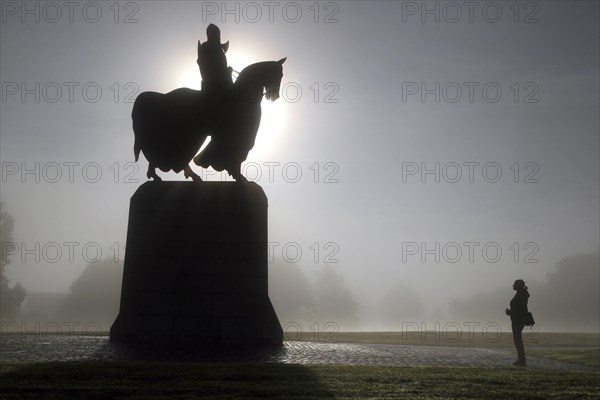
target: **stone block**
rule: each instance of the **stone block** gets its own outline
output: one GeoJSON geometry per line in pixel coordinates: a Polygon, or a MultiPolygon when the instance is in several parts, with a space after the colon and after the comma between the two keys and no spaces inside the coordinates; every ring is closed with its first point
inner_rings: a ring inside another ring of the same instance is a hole
{"type": "Polygon", "coordinates": [[[139,187],[131,199],[120,308],[120,312],[111,329],[110,340],[125,342],[190,342],[213,345],[282,345],[283,332],[268,296],[267,199],[261,187],[253,183],[223,182],[148,182],[139,187]]]}

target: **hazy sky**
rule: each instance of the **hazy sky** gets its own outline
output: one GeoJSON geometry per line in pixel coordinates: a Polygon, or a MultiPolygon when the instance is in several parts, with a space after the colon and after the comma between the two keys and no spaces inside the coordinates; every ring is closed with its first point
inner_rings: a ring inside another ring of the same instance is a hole
{"type": "MultiPolygon", "coordinates": [[[[228,62],[236,71],[251,63],[285,57],[282,96],[276,103],[263,102],[263,118],[257,141],[246,163],[246,175],[252,180],[260,170],[259,182],[269,198],[269,236],[275,255],[293,259],[308,272],[328,261],[339,261],[336,268],[356,294],[365,325],[386,290],[400,283],[422,294],[429,315],[446,309],[447,301],[502,286],[509,290],[514,278],[542,281],[560,258],[597,249],[599,241],[599,3],[591,1],[547,2],[281,2],[76,2],[72,4],[17,1],[1,3],[1,122],[2,200],[15,219],[15,240],[19,245],[8,276],[33,291],[65,292],[91,258],[123,256],[130,196],[145,179],[146,159],[133,164],[132,100],[142,91],[166,92],[182,86],[201,87],[196,61],[196,40],[206,40],[205,27],[212,22],[221,28],[223,42],[229,40],[228,62]]],[[[184,179],[182,175],[167,174],[167,179],[184,179]]]]}

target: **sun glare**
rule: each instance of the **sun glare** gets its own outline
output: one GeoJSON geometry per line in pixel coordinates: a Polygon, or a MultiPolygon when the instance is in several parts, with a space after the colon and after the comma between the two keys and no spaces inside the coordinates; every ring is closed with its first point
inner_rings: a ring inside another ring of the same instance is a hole
{"type": "Polygon", "coordinates": [[[251,153],[252,157],[260,159],[272,158],[276,156],[275,150],[284,133],[286,119],[285,114],[286,104],[281,97],[273,103],[266,100],[262,101],[262,114],[261,121],[254,148],[251,153]]]}
{"type": "MultiPolygon", "coordinates": [[[[273,150],[281,136],[281,133],[284,128],[285,116],[285,100],[281,97],[273,103],[264,98],[261,105],[262,111],[261,121],[254,148],[251,153],[251,157],[262,159],[273,155],[273,150]]],[[[201,86],[201,79],[199,69],[196,63],[187,63],[176,76],[175,87],[187,87],[192,89],[199,90],[201,86]]],[[[235,70],[239,72],[247,66],[253,63],[266,60],[257,60],[245,53],[241,52],[235,52],[230,50],[227,54],[228,60],[228,64],[235,70]]],[[[238,75],[234,72],[234,77],[238,75]]]]}
{"type": "MultiPolygon", "coordinates": [[[[201,78],[198,66],[195,61],[189,62],[179,70],[175,83],[176,87],[186,87],[199,90],[201,85],[201,78]]],[[[227,54],[228,63],[234,70],[239,72],[244,68],[250,64],[265,60],[256,60],[242,52],[237,52],[229,51],[227,54]]],[[[238,73],[233,73],[234,80],[238,73]]]]}
{"type": "Polygon", "coordinates": [[[185,66],[178,75],[175,87],[185,87],[197,90],[200,90],[201,86],[201,79],[199,69],[195,63],[191,63],[185,66]]]}

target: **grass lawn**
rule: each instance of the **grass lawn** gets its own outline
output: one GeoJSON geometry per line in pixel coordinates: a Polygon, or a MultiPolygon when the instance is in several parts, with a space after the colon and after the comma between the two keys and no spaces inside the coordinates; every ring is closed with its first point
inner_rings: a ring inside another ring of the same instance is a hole
{"type": "Polygon", "coordinates": [[[583,348],[579,349],[561,348],[535,348],[527,351],[527,355],[546,358],[564,362],[566,362],[597,368],[600,370],[600,348],[583,348]]]}
{"type": "Polygon", "coordinates": [[[438,399],[594,399],[600,398],[600,381],[598,373],[566,373],[535,369],[494,369],[417,367],[411,368],[380,366],[300,365],[270,364],[158,363],[96,362],[2,364],[0,368],[0,399],[186,399],[199,398],[222,399],[242,398],[247,399],[268,398],[307,399],[326,398],[349,399],[369,398],[374,399],[405,398],[438,399]]]}
{"type": "MultiPolygon", "coordinates": [[[[362,343],[385,344],[414,345],[441,346],[476,347],[489,348],[514,348],[512,332],[503,332],[497,335],[492,334],[486,335],[481,332],[469,332],[465,331],[461,333],[424,331],[422,332],[340,332],[324,334],[317,336],[313,333],[295,336],[294,340],[327,342],[332,343],[362,343]]],[[[527,328],[522,332],[526,348],[593,348],[600,349],[600,333],[552,333],[532,331],[527,328]]]]}
{"type": "MultiPolygon", "coordinates": [[[[496,337],[484,335],[480,332],[470,332],[439,334],[441,332],[425,331],[418,332],[338,332],[333,335],[324,335],[317,337],[311,331],[311,335],[304,335],[295,338],[302,341],[312,341],[316,339],[321,342],[334,343],[350,343],[443,346],[494,348],[514,348],[512,333],[508,332],[503,332],[496,337]]],[[[524,333],[524,339],[527,355],[545,358],[582,365],[590,367],[600,368],[600,333],[545,333],[533,331],[526,329],[524,333]]]]}
{"type": "MultiPolygon", "coordinates": [[[[225,363],[99,362],[4,363],[0,362],[0,399],[188,399],[199,398],[222,399],[242,398],[247,399],[267,398],[308,399],[325,398],[348,399],[379,399],[402,398],[441,399],[600,399],[600,335],[594,334],[532,332],[525,335],[527,356],[539,356],[598,368],[598,372],[582,373],[569,373],[531,368],[502,368],[496,369],[449,367],[412,367],[225,363]]],[[[495,348],[513,348],[512,335],[505,333],[494,340],[489,340],[479,333],[468,335],[466,331],[461,337],[438,337],[432,332],[416,332],[403,336],[401,332],[341,332],[327,338],[317,338],[322,342],[488,347],[495,348]]]]}

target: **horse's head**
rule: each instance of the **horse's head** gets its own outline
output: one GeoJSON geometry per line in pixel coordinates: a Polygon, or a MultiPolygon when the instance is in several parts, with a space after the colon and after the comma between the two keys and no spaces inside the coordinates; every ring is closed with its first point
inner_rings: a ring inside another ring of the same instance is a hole
{"type": "Polygon", "coordinates": [[[270,77],[267,77],[265,84],[265,88],[266,92],[265,96],[268,100],[273,102],[279,98],[279,93],[283,71],[282,64],[286,61],[287,57],[273,63],[271,69],[269,72],[270,77]]]}
{"type": "Polygon", "coordinates": [[[255,63],[243,69],[239,74],[234,86],[239,89],[242,97],[245,101],[254,102],[260,102],[264,95],[269,101],[274,101],[279,97],[279,93],[283,72],[282,64],[286,61],[286,57],[278,61],[271,61],[255,63]]]}

